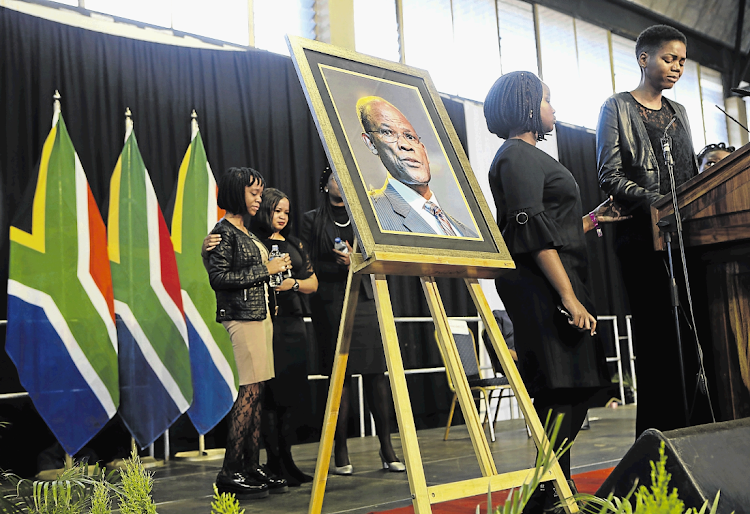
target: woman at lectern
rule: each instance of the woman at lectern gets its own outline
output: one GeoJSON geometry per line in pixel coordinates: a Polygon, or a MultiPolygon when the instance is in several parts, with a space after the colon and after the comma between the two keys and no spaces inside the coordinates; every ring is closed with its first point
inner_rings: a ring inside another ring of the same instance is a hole
{"type": "MultiPolygon", "coordinates": [[[[517,269],[496,279],[496,288],[514,325],[519,371],[534,402],[534,407],[543,423],[551,411],[553,421],[558,414],[564,414],[556,447],[565,439],[573,441],[581,427],[588,409],[610,383],[603,347],[596,334],[596,317],[587,287],[587,253],[584,233],[595,228],[600,233],[599,223],[621,220],[617,206],[609,199],[584,216],[577,183],[570,172],[557,161],[536,147],[537,142],[554,129],[555,119],[549,88],[531,72],[514,72],[501,76],[491,88],[483,105],[488,130],[506,140],[496,154],[489,173],[490,184],[497,209],[498,224],[517,269]]],[[[541,513],[556,501],[554,488],[541,484],[525,508],[524,513],[541,513]]],[[[563,471],[570,480],[570,455],[566,452],[559,461],[563,471]]]]}
{"type": "MultiPolygon", "coordinates": [[[[639,86],[630,92],[618,93],[606,100],[601,110],[596,136],[599,183],[603,191],[610,195],[632,215],[632,219],[617,225],[614,230],[615,250],[620,264],[632,316],[635,351],[637,357],[636,372],[638,394],[636,438],[647,428],[667,430],[688,426],[683,406],[677,335],[672,310],[668,273],[662,252],[654,251],[650,204],[671,192],[670,179],[662,145],[665,134],[671,138],[670,148],[674,163],[674,176],[677,187],[699,173],[686,110],[682,105],[666,98],[663,92],[674,87],[683,73],[686,60],[686,37],[679,31],[663,24],[645,28],[636,41],[636,58],[641,71],[639,86]]],[[[695,354],[689,329],[684,327],[682,340],[688,393],[695,391],[695,354]]],[[[677,259],[675,268],[681,268],[677,259]]]]}

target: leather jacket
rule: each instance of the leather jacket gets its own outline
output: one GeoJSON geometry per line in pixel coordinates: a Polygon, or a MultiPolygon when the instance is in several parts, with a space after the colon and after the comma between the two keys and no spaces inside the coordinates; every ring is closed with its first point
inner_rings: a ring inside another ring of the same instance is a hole
{"type": "MultiPolygon", "coordinates": [[[[611,196],[629,212],[639,208],[647,213],[651,204],[663,196],[659,193],[660,173],[657,158],[638,110],[637,103],[630,93],[617,93],[606,100],[601,109],[596,135],[598,176],[601,189],[611,196]]],[[[678,119],[692,140],[686,109],[680,104],[666,99],[674,110],[678,119]]],[[[697,174],[697,162],[694,157],[694,166],[697,174]]]]}
{"type": "Polygon", "coordinates": [[[261,251],[253,241],[258,239],[251,232],[249,237],[226,220],[222,218],[210,232],[221,235],[221,243],[208,254],[208,271],[210,283],[216,294],[217,308],[216,321],[259,321],[265,319],[267,314],[266,299],[266,285],[269,279],[267,267],[263,264],[261,251]]]}

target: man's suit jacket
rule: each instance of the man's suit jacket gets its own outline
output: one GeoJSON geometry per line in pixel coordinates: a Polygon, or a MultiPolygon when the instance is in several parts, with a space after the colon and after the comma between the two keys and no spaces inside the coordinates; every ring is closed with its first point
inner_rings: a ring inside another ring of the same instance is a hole
{"type": "MultiPolygon", "coordinates": [[[[406,202],[390,183],[385,189],[370,193],[375,212],[383,230],[433,234],[437,232],[406,202]]],[[[457,220],[444,211],[446,215],[465,237],[477,237],[476,233],[467,226],[457,220]]]]}

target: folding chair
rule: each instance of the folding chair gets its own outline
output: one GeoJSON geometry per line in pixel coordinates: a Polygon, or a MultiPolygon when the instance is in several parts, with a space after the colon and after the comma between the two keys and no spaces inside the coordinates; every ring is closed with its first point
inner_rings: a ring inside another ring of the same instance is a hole
{"type": "MultiPolygon", "coordinates": [[[[503,390],[511,388],[506,377],[481,378],[478,358],[473,334],[465,321],[449,320],[452,332],[464,371],[467,377],[471,391],[479,394],[474,400],[484,401],[486,411],[485,422],[489,422],[491,413],[490,408],[491,395],[495,391],[499,391],[498,397],[498,407],[492,420],[489,424],[491,441],[495,441],[494,427],[499,409],[499,404],[503,390]]],[[[448,437],[457,400],[457,393],[447,368],[446,373],[449,387],[453,394],[444,440],[448,440],[448,437]]],[[[441,357],[445,365],[445,357],[441,351],[441,357]]],[[[434,334],[437,340],[437,333],[434,334]]]]}

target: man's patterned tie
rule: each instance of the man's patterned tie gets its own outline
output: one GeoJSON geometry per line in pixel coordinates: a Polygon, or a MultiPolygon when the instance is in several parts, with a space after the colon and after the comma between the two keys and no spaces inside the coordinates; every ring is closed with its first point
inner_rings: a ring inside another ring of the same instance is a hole
{"type": "Polygon", "coordinates": [[[430,201],[426,201],[424,205],[424,209],[434,216],[438,221],[445,235],[453,236],[457,235],[447,217],[440,207],[430,201]]]}

